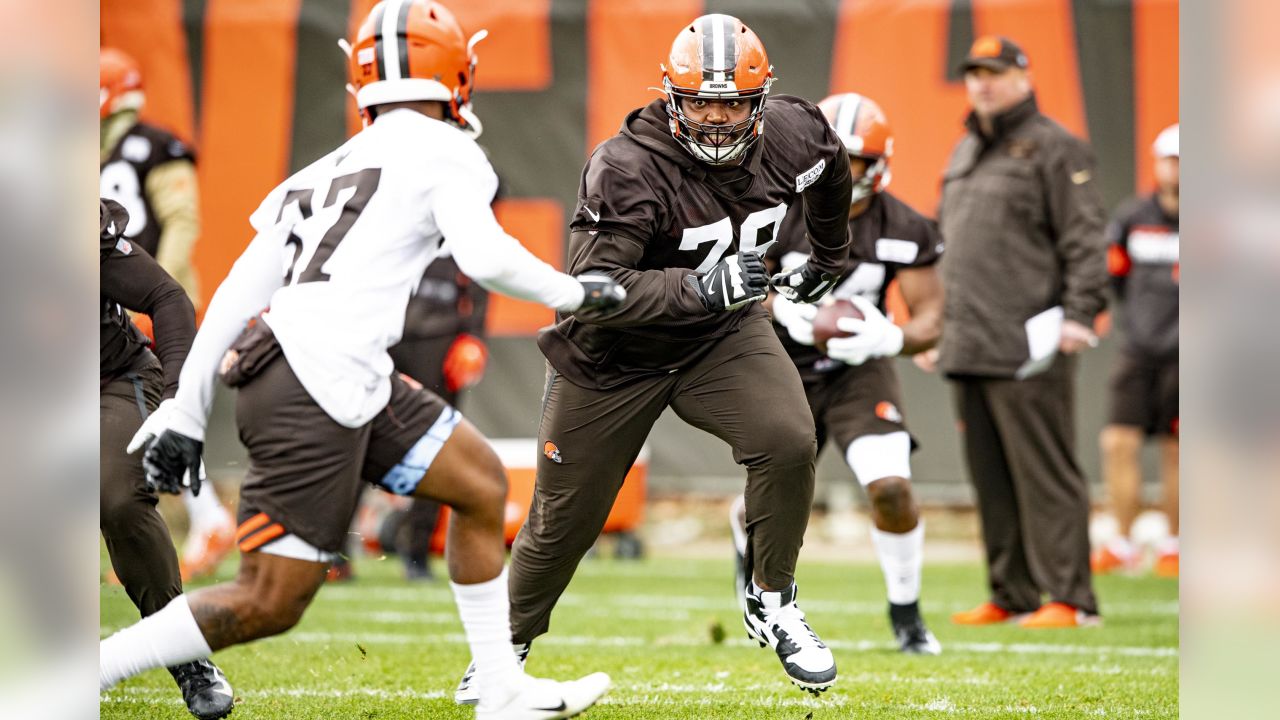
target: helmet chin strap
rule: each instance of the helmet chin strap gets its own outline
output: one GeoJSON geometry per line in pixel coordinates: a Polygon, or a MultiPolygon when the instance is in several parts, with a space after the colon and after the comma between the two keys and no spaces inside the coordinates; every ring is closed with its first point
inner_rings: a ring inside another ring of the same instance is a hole
{"type": "Polygon", "coordinates": [[[458,113],[466,123],[465,127],[459,128],[473,139],[479,138],[483,131],[483,125],[469,105],[459,107],[458,113]]]}

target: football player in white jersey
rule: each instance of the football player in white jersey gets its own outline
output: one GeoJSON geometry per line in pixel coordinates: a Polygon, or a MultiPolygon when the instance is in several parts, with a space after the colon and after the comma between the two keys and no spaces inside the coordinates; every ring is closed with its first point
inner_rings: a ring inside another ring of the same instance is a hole
{"type": "Polygon", "coordinates": [[[258,232],[212,300],[183,371],[177,398],[154,413],[132,442],[147,446],[144,462],[151,481],[171,492],[184,486],[184,473],[198,464],[216,376],[238,389],[236,421],[251,464],[241,491],[238,539],[242,561],[236,580],[181,595],[155,614],[101,642],[100,682],[103,689],[146,669],[207,657],[215,650],[284,632],[294,626],[320,586],[355,511],[363,479],[399,494],[431,497],[453,507],[447,566],[482,691],[476,718],[567,718],[592,705],[610,686],[603,672],[561,683],[526,676],[511,645],[502,526],[507,481],[501,463],[480,433],[441,399],[394,371],[387,349],[399,340],[412,290],[446,235],[459,269],[489,289],[567,312],[606,313],[621,306],[626,292],[608,277],[563,275],[534,257],[499,227],[489,206],[497,178],[473,137],[480,129],[469,108],[478,34],[468,40],[448,10],[432,0],[385,0],[374,7],[350,44],[340,43],[350,56],[351,88],[368,123],[365,129],[273,190],[249,220],[258,232]]]}

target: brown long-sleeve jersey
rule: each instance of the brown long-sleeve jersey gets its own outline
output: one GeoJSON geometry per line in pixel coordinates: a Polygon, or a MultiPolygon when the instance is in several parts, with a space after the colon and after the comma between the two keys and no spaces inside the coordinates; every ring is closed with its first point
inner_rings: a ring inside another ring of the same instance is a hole
{"type": "Polygon", "coordinates": [[[144,313],[152,318],[157,338],[155,353],[163,366],[165,381],[164,398],[172,398],[176,393],[179,375],[196,331],[193,305],[180,285],[144,250],[123,237],[123,230],[128,222],[128,213],[115,201],[103,200],[109,218],[102,230],[100,238],[100,376],[102,384],[149,363],[153,357],[145,337],[131,322],[125,310],[144,313]]]}
{"type": "Polygon", "coordinates": [[[848,261],[847,212],[852,185],[843,147],[816,106],[798,98],[777,95],[766,100],[764,133],[742,166],[716,169],[695,160],[671,137],[663,99],[629,114],[620,133],[597,147],[583,171],[576,209],[570,224],[569,273],[606,273],[625,286],[629,295],[622,311],[602,319],[585,315],[560,317],[556,326],[542,333],[538,343],[553,367],[579,386],[606,390],[637,378],[674,372],[701,359],[715,340],[735,331],[749,314],[765,312],[756,303],[722,313],[708,311],[685,278],[706,272],[723,257],[741,251],[765,252],[785,231],[807,233],[813,250],[809,263],[817,270],[839,276],[848,261]],[[782,219],[795,204],[803,202],[805,222],[784,231],[782,219]]]}

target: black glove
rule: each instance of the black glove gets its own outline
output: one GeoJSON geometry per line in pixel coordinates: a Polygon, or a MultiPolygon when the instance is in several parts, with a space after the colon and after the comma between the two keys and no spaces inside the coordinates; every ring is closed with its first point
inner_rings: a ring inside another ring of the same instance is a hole
{"type": "Polygon", "coordinates": [[[690,275],[685,279],[697,292],[704,306],[713,313],[737,308],[751,302],[765,299],[768,288],[768,280],[764,264],[759,254],[748,251],[725,257],[702,276],[690,275]]]}
{"type": "Polygon", "coordinates": [[[202,480],[200,471],[203,442],[186,436],[171,430],[164,430],[149,446],[144,454],[143,463],[148,489],[173,494],[180,494],[185,486],[183,478],[188,477],[193,495],[198,495],[201,487],[202,480]]]}
{"type": "Polygon", "coordinates": [[[802,303],[813,303],[818,301],[830,290],[835,286],[837,277],[831,274],[814,271],[807,262],[797,268],[776,274],[770,279],[770,283],[779,294],[791,301],[802,303]]]}
{"type": "Polygon", "coordinates": [[[600,274],[584,274],[575,277],[583,286],[584,298],[577,311],[589,311],[604,315],[609,313],[621,307],[626,298],[626,291],[624,287],[608,276],[600,274]]]}

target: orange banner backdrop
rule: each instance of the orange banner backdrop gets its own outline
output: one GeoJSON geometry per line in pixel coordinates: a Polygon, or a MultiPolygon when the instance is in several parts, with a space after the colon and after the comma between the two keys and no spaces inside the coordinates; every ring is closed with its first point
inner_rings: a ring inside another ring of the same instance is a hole
{"type": "Polygon", "coordinates": [[[287,176],[292,138],[296,29],[301,0],[209,0],[205,22],[200,180],[202,191],[202,236],[198,248],[198,268],[203,288],[216,288],[254,234],[247,219],[266,194],[287,176]]]}
{"type": "MultiPolygon", "coordinates": [[[[1159,132],[1179,120],[1179,55],[1178,51],[1179,7],[1177,0],[1136,0],[1134,11],[1135,161],[1138,189],[1144,191],[1154,187],[1151,146],[1159,132]]],[[[1274,28],[1274,24],[1264,23],[1260,27],[1274,28]]]]}
{"type": "Polygon", "coordinates": [[[119,48],[130,55],[140,64],[147,100],[141,115],[143,119],[169,130],[188,142],[196,142],[193,114],[191,74],[180,0],[101,0],[101,45],[119,48]]]}
{"type": "MultiPolygon", "coordinates": [[[[563,270],[565,249],[564,244],[566,220],[562,205],[555,200],[536,198],[501,200],[495,204],[495,214],[499,222],[508,233],[517,239],[536,256],[558,269],[563,270]]],[[[493,292],[490,301],[487,329],[490,334],[497,336],[533,335],[540,328],[554,322],[554,312],[539,304],[519,301],[493,292]]]]}
{"type": "Polygon", "coordinates": [[[627,113],[649,102],[659,94],[648,88],[661,86],[661,63],[665,63],[673,40],[683,25],[704,12],[702,0],[590,0],[587,10],[587,153],[604,140],[616,133],[627,113]]]}

